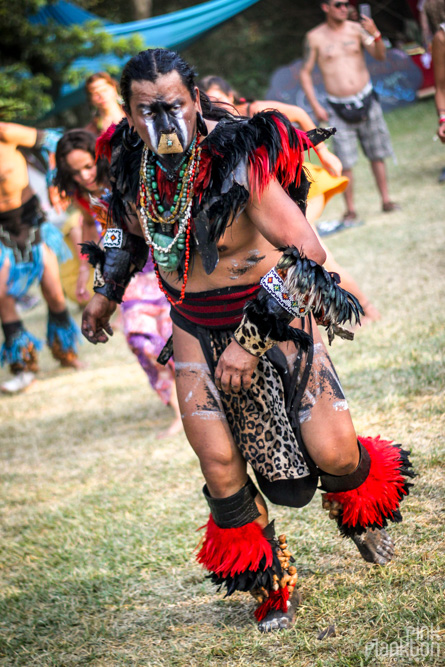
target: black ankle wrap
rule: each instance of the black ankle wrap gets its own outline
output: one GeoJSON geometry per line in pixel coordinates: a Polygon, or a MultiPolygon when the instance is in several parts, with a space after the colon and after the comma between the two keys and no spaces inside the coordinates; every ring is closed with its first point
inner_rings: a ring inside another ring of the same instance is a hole
{"type": "Polygon", "coordinates": [[[252,480],[248,477],[246,484],[236,493],[226,498],[212,498],[210,495],[206,485],[203,488],[203,493],[208,503],[212,515],[215,522],[219,528],[235,528],[243,526],[255,520],[260,514],[256,505],[254,499],[258,492],[252,480]]]}
{"type": "Polygon", "coordinates": [[[14,337],[17,333],[24,330],[23,322],[20,320],[8,323],[2,323],[2,327],[6,343],[10,342],[14,337]]]}
{"type": "Polygon", "coordinates": [[[321,489],[328,492],[338,492],[349,491],[357,488],[365,481],[369,474],[371,462],[370,455],[364,446],[358,441],[358,445],[360,454],[360,460],[356,469],[350,474],[339,476],[332,475],[327,473],[323,473],[320,475],[321,489]]]}
{"type": "Polygon", "coordinates": [[[68,309],[65,308],[62,312],[56,313],[50,310],[48,312],[48,320],[60,326],[68,327],[70,324],[70,319],[68,309]]]}

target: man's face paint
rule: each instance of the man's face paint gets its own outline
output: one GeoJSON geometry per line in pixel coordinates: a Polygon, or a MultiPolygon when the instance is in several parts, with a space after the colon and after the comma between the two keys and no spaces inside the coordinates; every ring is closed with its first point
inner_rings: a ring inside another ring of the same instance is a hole
{"type": "Polygon", "coordinates": [[[196,133],[196,113],[201,110],[198,94],[195,102],[192,98],[189,91],[182,81],[178,72],[173,71],[161,76],[154,82],[144,81],[133,81],[131,86],[132,94],[130,101],[130,112],[127,116],[131,126],[133,126],[146,145],[154,152],[167,167],[174,168],[175,164],[179,164],[184,153],[188,148],[196,133]]]}

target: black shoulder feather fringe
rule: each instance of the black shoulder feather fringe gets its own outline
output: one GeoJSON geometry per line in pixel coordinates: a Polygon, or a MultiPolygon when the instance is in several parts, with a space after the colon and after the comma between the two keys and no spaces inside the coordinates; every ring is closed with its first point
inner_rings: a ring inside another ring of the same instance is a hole
{"type": "MultiPolygon", "coordinates": [[[[212,132],[202,142],[203,151],[210,153],[210,176],[208,185],[200,196],[195,199],[193,213],[195,223],[200,210],[204,210],[210,223],[206,232],[209,243],[217,242],[236,216],[246,205],[249,199],[249,189],[255,188],[260,193],[271,179],[276,177],[289,195],[305,213],[310,183],[303,167],[304,151],[329,137],[336,130],[330,129],[319,129],[306,133],[296,130],[285,116],[276,111],[266,111],[255,115],[249,120],[237,118],[221,120],[212,132]],[[251,172],[250,185],[247,181],[247,168],[250,164],[251,172]]],[[[123,144],[123,133],[128,130],[128,121],[124,118],[117,126],[109,141],[111,145],[111,157],[110,172],[112,191],[109,210],[109,216],[114,225],[126,228],[128,204],[136,205],[138,200],[139,174],[143,145],[129,151],[123,144]]],[[[195,250],[196,242],[192,235],[191,250],[195,250]]]]}

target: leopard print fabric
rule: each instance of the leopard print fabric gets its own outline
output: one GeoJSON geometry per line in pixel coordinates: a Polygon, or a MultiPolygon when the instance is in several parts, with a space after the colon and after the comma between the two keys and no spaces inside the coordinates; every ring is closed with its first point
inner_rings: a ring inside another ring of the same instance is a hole
{"type": "Polygon", "coordinates": [[[238,344],[251,354],[257,357],[261,356],[275,345],[275,341],[268,337],[264,337],[259,331],[257,326],[244,315],[242,320],[238,328],[234,333],[234,337],[238,344]]]}
{"type": "MultiPolygon", "coordinates": [[[[246,461],[250,463],[254,469],[269,480],[296,479],[308,476],[309,471],[286,413],[285,394],[280,376],[270,359],[265,355],[260,357],[257,368],[252,379],[252,387],[248,390],[242,390],[239,394],[219,392],[227,420],[235,442],[246,461]]],[[[209,331],[214,369],[220,356],[231,340],[230,332],[209,331]]]]}

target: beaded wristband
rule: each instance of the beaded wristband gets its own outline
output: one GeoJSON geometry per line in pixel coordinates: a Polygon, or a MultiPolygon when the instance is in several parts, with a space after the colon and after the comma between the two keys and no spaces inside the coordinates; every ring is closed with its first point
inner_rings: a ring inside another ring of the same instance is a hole
{"type": "Polygon", "coordinates": [[[373,35],[374,38],[374,42],[376,42],[382,39],[382,36],[380,32],[378,32],[373,35]]]}
{"type": "Polygon", "coordinates": [[[439,117],[439,122],[438,120],[439,125],[441,125],[445,123],[445,115],[439,117]]]}
{"type": "Polygon", "coordinates": [[[275,268],[272,268],[261,280],[262,287],[272,295],[286,311],[296,317],[303,317],[307,315],[310,309],[305,306],[304,301],[306,295],[290,295],[286,289],[283,280],[278,274],[275,268]]]}

